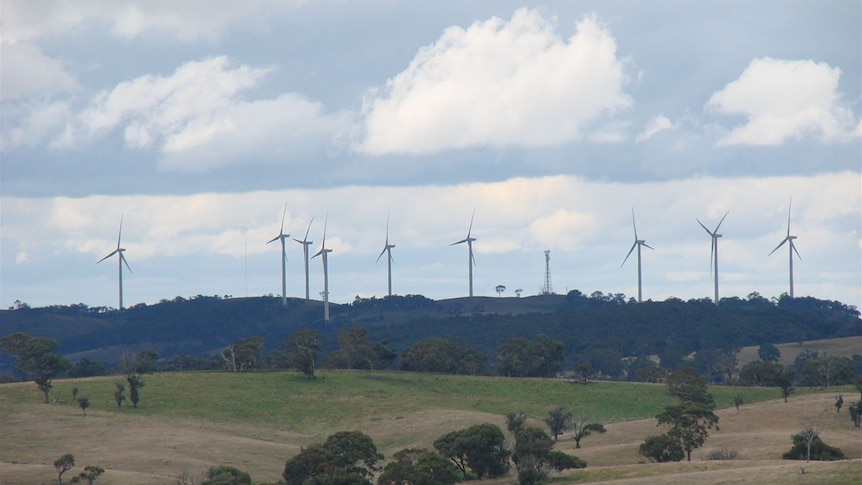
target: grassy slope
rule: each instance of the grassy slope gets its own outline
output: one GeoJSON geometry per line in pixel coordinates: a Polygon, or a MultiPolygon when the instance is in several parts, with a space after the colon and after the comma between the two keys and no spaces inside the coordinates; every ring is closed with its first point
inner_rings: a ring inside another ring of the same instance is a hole
{"type": "MultiPolygon", "coordinates": [[[[819,340],[796,343],[787,343],[774,345],[782,352],[778,363],[785,365],[791,365],[799,354],[806,350],[817,351],[822,355],[826,354],[836,356],[842,356],[850,358],[855,354],[862,354],[862,336],[819,340]]],[[[742,348],[738,356],[738,360],[741,366],[747,363],[758,359],[758,346],[751,346],[742,348]]]]}
{"type": "MultiPolygon", "coordinates": [[[[503,426],[505,412],[522,410],[538,425],[550,408],[560,405],[610,424],[608,434],[589,437],[578,454],[588,461],[590,469],[558,478],[568,483],[581,483],[586,480],[637,477],[655,483],[657,474],[683,476],[694,466],[716,468],[719,464],[638,465],[637,446],[647,434],[659,432],[652,417],[672,401],[664,395],[663,385],[612,383],[577,384],[556,379],[514,379],[494,377],[443,376],[418,374],[330,371],[311,381],[290,372],[245,374],[170,374],[147,376],[140,410],[117,409],[112,400],[114,377],[57,381],[54,395],[62,402],[40,405],[37,387],[31,383],[0,386],[0,482],[7,484],[56,483],[51,462],[64,453],[73,452],[79,465],[96,464],[108,469],[99,484],[171,483],[179,471],[198,473],[215,464],[229,464],[250,472],[257,481],[276,481],[286,459],[308,443],[321,440],[334,431],[360,429],[371,435],[386,457],[407,446],[429,447],[435,438],[448,431],[481,422],[492,422],[503,426]],[[71,387],[76,387],[94,403],[85,418],[71,402],[71,387]]],[[[833,416],[832,393],[795,396],[788,405],[770,400],[778,396],[777,389],[741,389],[747,404],[739,413],[735,409],[722,411],[721,432],[713,433],[707,446],[727,446],[740,450],[743,459],[726,465],[735,470],[756,460],[773,460],[789,447],[789,435],[803,427],[807,415],[823,418],[828,443],[842,447],[854,459],[862,455],[846,414],[833,416]]],[[[729,402],[734,389],[717,387],[712,390],[720,406],[729,402]]],[[[572,452],[571,440],[560,444],[562,450],[572,452]]],[[[790,466],[780,460],[768,466],[790,466]]]]}

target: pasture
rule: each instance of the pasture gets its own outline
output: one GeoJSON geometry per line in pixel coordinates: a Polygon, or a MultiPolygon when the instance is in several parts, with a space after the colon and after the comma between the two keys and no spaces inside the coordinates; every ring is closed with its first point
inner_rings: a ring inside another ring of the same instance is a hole
{"type": "MultiPolygon", "coordinates": [[[[498,377],[449,376],[393,372],[322,371],[314,381],[292,372],[159,374],[146,376],[139,409],[117,408],[112,397],[116,376],[56,381],[51,404],[42,404],[38,390],[32,382],[0,385],[0,484],[56,484],[56,474],[51,463],[64,453],[74,453],[78,466],[65,476],[66,481],[89,463],[106,469],[98,484],[172,484],[181,472],[199,477],[210,465],[227,464],[249,472],[258,483],[279,480],[285,461],[303,447],[339,430],[360,430],[370,435],[387,458],[404,447],[429,447],[442,433],[487,421],[505,428],[504,413],[522,411],[530,417],[531,424],[540,425],[548,410],[560,405],[606,424],[607,434],[589,436],[578,451],[569,436],[562,436],[557,448],[587,460],[588,468],[554,476],[550,483],[699,483],[703,485],[723,483],[855,483],[862,474],[862,431],[853,428],[845,408],[837,415],[832,404],[839,391],[848,403],[860,396],[850,387],[825,391],[801,389],[784,404],[778,389],[711,387],[721,420],[703,448],[695,451],[691,463],[645,464],[636,449],[647,435],[659,433],[653,417],[674,401],[665,395],[664,385],[594,382],[585,385],[559,379],[521,379],[498,377]],[[820,427],[825,442],[843,449],[849,459],[839,463],[799,463],[779,459],[790,447],[790,435],[810,424],[820,427]],[[730,461],[703,461],[704,454],[721,446],[738,452],[738,459],[730,461]],[[72,387],[92,400],[86,416],[71,402],[72,387]],[[729,405],[734,393],[739,391],[746,402],[738,411],[729,405]]],[[[487,483],[515,484],[514,476],[487,483]]]]}

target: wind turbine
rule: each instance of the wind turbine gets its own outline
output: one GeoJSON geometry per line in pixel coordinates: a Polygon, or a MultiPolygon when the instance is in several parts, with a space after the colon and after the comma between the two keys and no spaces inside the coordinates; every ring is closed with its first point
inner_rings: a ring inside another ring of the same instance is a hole
{"type": "Polygon", "coordinates": [[[117,245],[116,249],[98,261],[97,264],[107,259],[116,254],[118,255],[119,304],[119,309],[123,311],[123,272],[122,268],[124,263],[130,272],[132,272],[123,254],[126,249],[121,247],[121,239],[123,216],[121,215],[120,225],[119,229],[117,245]]]}
{"type": "Polygon", "coordinates": [[[468,233],[466,238],[449,245],[452,246],[466,242],[468,247],[468,262],[469,292],[469,296],[473,298],[473,265],[475,265],[475,259],[473,255],[472,242],[476,240],[476,238],[471,237],[471,234],[473,219],[475,215],[475,208],[471,217],[470,225],[468,229],[468,233]]]}
{"type": "Polygon", "coordinates": [[[392,282],[391,267],[393,259],[391,255],[391,249],[397,246],[389,243],[389,215],[387,218],[386,236],[385,245],[382,251],[375,262],[379,262],[379,260],[385,252],[387,254],[388,282],[388,296],[392,296],[392,282]]]}
{"type": "Polygon", "coordinates": [[[719,288],[718,265],[718,239],[722,237],[722,234],[718,233],[718,230],[723,221],[729,213],[729,210],[721,219],[713,231],[710,231],[698,218],[697,221],[710,236],[711,238],[711,271],[714,275],[714,303],[719,304],[719,288]],[[713,269],[712,265],[714,265],[714,271],[713,269]]]}
{"type": "Polygon", "coordinates": [[[786,243],[789,243],[789,295],[792,299],[794,296],[793,269],[793,253],[795,252],[801,261],[801,256],[796,248],[794,241],[797,237],[790,234],[790,223],[791,217],[792,199],[791,199],[788,212],[787,235],[776,248],[772,250],[769,254],[770,255],[777,251],[782,246],[786,243]]]}
{"type": "Polygon", "coordinates": [[[284,221],[286,213],[286,209],[287,203],[285,203],[280,231],[278,235],[266,243],[268,244],[280,239],[281,244],[281,250],[282,288],[282,302],[283,306],[287,306],[286,291],[286,262],[287,260],[285,246],[285,241],[290,235],[284,233],[284,221]]]}
{"type": "Polygon", "coordinates": [[[313,216],[308,225],[307,231],[303,240],[301,240],[294,238],[295,241],[303,245],[304,264],[305,276],[305,299],[309,301],[309,261],[308,250],[309,246],[314,242],[307,239],[313,219],[313,216]]]}
{"type": "Polygon", "coordinates": [[[324,301],[324,321],[329,323],[329,302],[328,297],[329,293],[328,288],[328,253],[332,252],[332,249],[325,248],[325,239],[328,216],[328,212],[325,221],[322,244],[320,250],[312,256],[312,259],[321,256],[324,276],[324,289],[323,293],[324,301]]]}
{"type": "Polygon", "coordinates": [[[638,302],[642,302],[642,282],[641,259],[641,247],[643,246],[655,250],[643,240],[638,238],[635,221],[634,211],[632,207],[632,218],[635,240],[630,250],[621,265],[621,269],[636,247],[637,249],[638,279],[638,302]]]}

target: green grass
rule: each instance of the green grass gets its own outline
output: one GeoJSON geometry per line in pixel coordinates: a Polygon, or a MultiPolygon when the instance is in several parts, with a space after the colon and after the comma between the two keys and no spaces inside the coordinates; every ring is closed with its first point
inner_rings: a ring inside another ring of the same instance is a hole
{"type": "MultiPolygon", "coordinates": [[[[653,417],[675,401],[666,395],[664,385],[608,382],[591,382],[587,385],[558,379],[523,379],[477,376],[451,376],[396,372],[320,371],[317,379],[311,380],[293,372],[231,373],[170,373],[146,376],[138,410],[117,409],[113,402],[115,377],[55,381],[52,399],[58,398],[60,403],[71,406],[71,388],[78,387],[81,396],[90,396],[92,410],[187,418],[199,418],[212,421],[239,423],[304,433],[314,432],[323,427],[330,429],[372,419],[377,416],[396,416],[431,409],[447,409],[503,415],[509,412],[523,411],[530,417],[542,419],[552,407],[562,406],[576,413],[585,413],[604,423],[653,417]]],[[[735,392],[740,392],[747,403],[779,398],[781,393],[775,388],[737,388],[710,386],[718,407],[728,407],[735,392]]],[[[40,397],[35,385],[0,385],[0,407],[6,408],[13,402],[30,401],[36,403],[40,397]]]]}

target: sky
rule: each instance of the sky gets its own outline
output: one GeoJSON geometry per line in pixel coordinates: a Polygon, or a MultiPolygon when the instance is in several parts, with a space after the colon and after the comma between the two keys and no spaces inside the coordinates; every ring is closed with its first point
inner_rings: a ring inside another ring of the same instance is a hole
{"type": "MultiPolygon", "coordinates": [[[[282,293],[279,243],[266,244],[281,230],[319,250],[325,227],[331,302],[342,303],[387,293],[386,236],[393,245],[393,293],[443,299],[468,295],[468,250],[459,240],[474,236],[474,293],[478,296],[528,296],[542,292],[549,249],[552,290],[637,294],[637,255],[623,262],[637,237],[650,246],[642,254],[644,300],[712,298],[711,239],[698,220],[711,230],[721,221],[718,249],[720,296],[745,298],[754,291],[770,299],[788,291],[788,244],[770,253],[789,233],[795,236],[794,293],[862,306],[862,5],[859,1],[556,1],[246,0],[102,0],[1,0],[0,21],[0,307],[66,305],[118,307],[117,257],[96,263],[116,248],[122,218],[121,244],[130,269],[123,272],[125,306],[199,295],[261,296],[282,293]]],[[[305,296],[302,245],[287,240],[287,296],[305,296]]],[[[323,272],[320,258],[310,260],[311,298],[321,299],[323,272]]]]}

